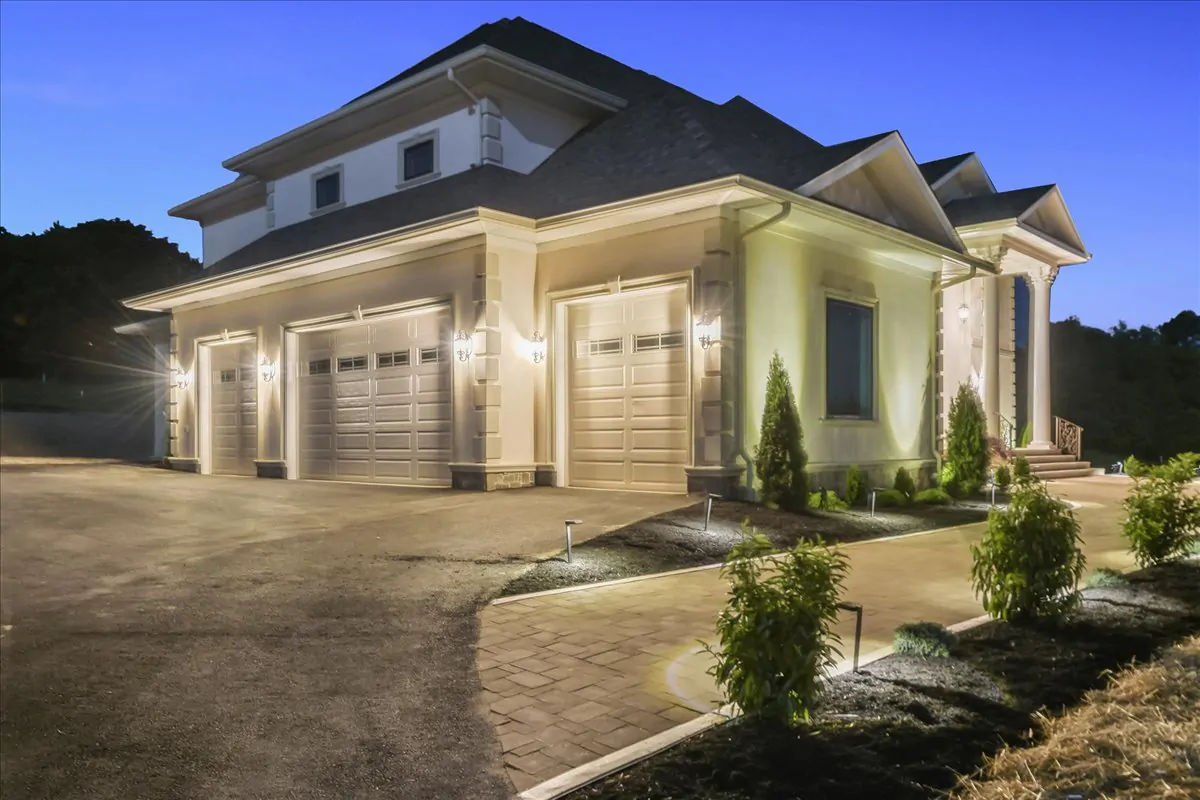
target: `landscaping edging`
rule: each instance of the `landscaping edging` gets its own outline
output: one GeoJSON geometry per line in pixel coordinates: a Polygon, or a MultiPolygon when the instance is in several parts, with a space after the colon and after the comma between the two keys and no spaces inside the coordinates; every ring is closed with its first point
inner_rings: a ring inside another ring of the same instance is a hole
{"type": "MultiPolygon", "coordinates": [[[[996,622],[990,633],[976,633],[954,659],[919,662],[899,655],[885,667],[835,682],[829,711],[848,710],[863,713],[862,724],[830,721],[841,714],[818,721],[817,737],[833,736],[824,747],[842,748],[867,736],[871,743],[869,756],[879,765],[882,754],[895,749],[888,736],[905,738],[907,706],[894,706],[906,696],[930,704],[930,720],[918,715],[921,724],[932,723],[928,733],[913,733],[924,741],[945,740],[952,734],[945,711],[968,713],[969,736],[952,748],[955,754],[943,763],[923,759],[900,747],[903,774],[932,775],[931,785],[945,784],[949,768],[971,770],[971,759],[990,751],[992,736],[986,708],[996,707],[995,737],[1015,741],[1015,728],[1032,709],[1028,703],[1043,697],[1052,710],[1076,703],[1083,689],[1095,683],[1099,670],[1145,656],[1147,646],[1155,651],[1177,639],[1180,631],[1200,627],[1195,601],[1194,574],[1174,568],[1130,573],[1136,585],[1125,594],[1108,590],[1087,590],[1088,606],[1064,626],[1021,628],[996,622]],[[980,679],[988,686],[1007,686],[1011,675],[1014,696],[1001,704],[993,687],[975,699],[980,679]],[[923,683],[931,676],[950,675],[950,683],[923,683]],[[870,738],[878,728],[885,744],[870,738]],[[1044,687],[1040,670],[1049,670],[1044,687]],[[982,678],[955,678],[970,673],[982,678]],[[1060,666],[1047,667],[1059,657],[1060,666]]],[[[713,773],[753,769],[764,752],[762,733],[753,723],[742,722],[720,734],[712,730],[736,717],[734,709],[726,707],[559,776],[519,795],[522,800],[552,800],[602,781],[605,785],[583,791],[584,797],[669,796],[685,796],[692,785],[705,788],[709,797],[768,796],[749,792],[741,782],[727,794],[715,788],[713,773]],[[708,734],[648,767],[639,767],[615,782],[604,780],[701,734],[708,734]]],[[[810,760],[824,751],[823,746],[806,740],[786,745],[810,760]]],[[[889,647],[866,653],[860,663],[872,665],[892,655],[889,647]]],[[[957,632],[966,632],[990,622],[987,617],[977,617],[952,626],[957,632]]],[[[843,792],[848,784],[845,773],[831,767],[825,777],[843,792]]],[[[849,666],[844,663],[832,679],[845,674],[849,666]]],[[[821,763],[815,764],[816,773],[826,772],[821,763]]],[[[865,782],[880,780],[874,772],[865,782]]],[[[814,796],[844,796],[817,792],[814,796]]],[[[909,791],[903,796],[926,796],[909,791]]]]}

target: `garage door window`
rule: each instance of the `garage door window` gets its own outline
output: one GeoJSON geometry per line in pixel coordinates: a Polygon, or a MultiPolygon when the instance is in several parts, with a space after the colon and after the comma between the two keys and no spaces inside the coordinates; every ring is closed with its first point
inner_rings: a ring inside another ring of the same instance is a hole
{"type": "Polygon", "coordinates": [[[610,355],[620,355],[623,351],[623,340],[619,338],[592,340],[581,340],[576,342],[576,357],[583,358],[610,355]]]}
{"type": "Polygon", "coordinates": [[[684,341],[683,331],[675,331],[655,334],[634,335],[634,352],[641,352],[670,349],[675,349],[683,347],[684,341]]]}
{"type": "Polygon", "coordinates": [[[237,383],[237,369],[224,369],[219,371],[219,383],[237,383]]]}
{"type": "Polygon", "coordinates": [[[447,360],[445,348],[435,347],[433,348],[422,348],[420,351],[420,364],[438,363],[447,360]]]}
{"type": "Polygon", "coordinates": [[[339,372],[363,371],[367,369],[368,360],[365,355],[338,358],[337,365],[339,372]]]}
{"type": "Polygon", "coordinates": [[[321,375],[329,375],[331,372],[331,363],[330,359],[322,359],[318,360],[313,360],[308,362],[308,375],[312,376],[321,375]]]}
{"type": "Polygon", "coordinates": [[[387,368],[410,366],[410,352],[406,350],[377,354],[377,368],[381,369],[387,368]]]}

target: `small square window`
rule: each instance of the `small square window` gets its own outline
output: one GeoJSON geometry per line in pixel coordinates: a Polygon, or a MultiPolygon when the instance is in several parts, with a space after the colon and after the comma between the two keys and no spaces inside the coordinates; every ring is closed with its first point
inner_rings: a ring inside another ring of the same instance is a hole
{"type": "Polygon", "coordinates": [[[408,181],[431,174],[435,171],[435,141],[431,138],[403,148],[403,181],[408,181]]]}
{"type": "Polygon", "coordinates": [[[322,209],[340,203],[342,198],[342,189],[341,184],[342,172],[338,170],[315,178],[313,190],[314,194],[314,209],[322,209]]]}
{"type": "Polygon", "coordinates": [[[410,362],[410,352],[406,350],[377,354],[377,368],[387,368],[409,366],[410,362]]]}
{"type": "Polygon", "coordinates": [[[323,375],[327,375],[331,374],[331,359],[321,359],[308,362],[308,373],[310,376],[323,375]]]}
{"type": "Polygon", "coordinates": [[[337,363],[338,372],[349,372],[366,370],[368,362],[366,355],[357,356],[338,358],[337,363]]]}

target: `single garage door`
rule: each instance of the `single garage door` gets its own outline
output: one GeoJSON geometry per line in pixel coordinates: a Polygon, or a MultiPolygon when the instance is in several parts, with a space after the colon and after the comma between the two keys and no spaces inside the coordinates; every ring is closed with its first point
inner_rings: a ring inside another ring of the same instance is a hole
{"type": "Polygon", "coordinates": [[[299,334],[299,474],[305,478],[448,486],[451,445],[451,374],[448,308],[432,309],[336,329],[299,334]]]}
{"type": "Polygon", "coordinates": [[[569,484],[581,487],[677,492],[686,491],[685,465],[689,454],[689,415],[687,359],[686,290],[679,288],[633,293],[568,306],[569,362],[569,484]]]}
{"type": "Polygon", "coordinates": [[[256,475],[255,460],[257,456],[257,400],[258,378],[256,363],[257,344],[254,340],[211,346],[211,433],[212,473],[219,474],[256,475]]]}

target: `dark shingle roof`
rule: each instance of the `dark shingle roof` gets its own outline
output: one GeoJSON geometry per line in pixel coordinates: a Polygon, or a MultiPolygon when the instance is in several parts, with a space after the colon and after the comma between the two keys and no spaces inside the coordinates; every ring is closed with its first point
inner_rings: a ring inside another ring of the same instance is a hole
{"type": "Polygon", "coordinates": [[[956,227],[1000,220],[1017,218],[1055,187],[1053,185],[1041,186],[958,199],[951,202],[944,207],[946,215],[956,227]]]}
{"type": "Polygon", "coordinates": [[[927,183],[931,185],[935,183],[969,158],[975,154],[970,152],[958,155],[922,163],[918,165],[921,173],[927,183]]]}

